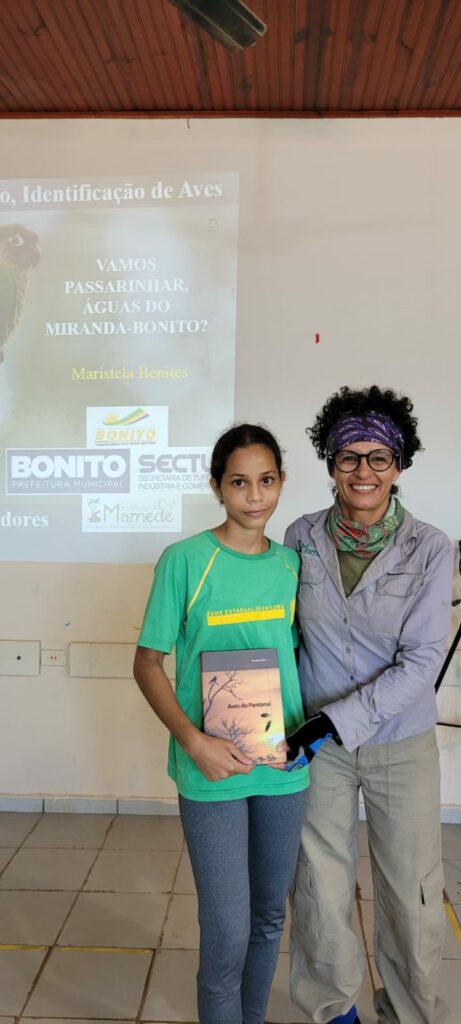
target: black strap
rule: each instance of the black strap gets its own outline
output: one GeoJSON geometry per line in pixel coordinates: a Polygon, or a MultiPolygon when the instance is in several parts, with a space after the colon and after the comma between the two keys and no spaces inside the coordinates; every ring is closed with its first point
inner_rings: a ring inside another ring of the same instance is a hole
{"type": "MultiPolygon", "coordinates": [[[[437,694],[456,650],[461,639],[461,622],[460,624],[454,638],[438,676],[435,685],[435,690],[437,694]]],[[[461,728],[461,723],[454,723],[440,722],[440,721],[436,724],[453,728],[461,728]]]]}

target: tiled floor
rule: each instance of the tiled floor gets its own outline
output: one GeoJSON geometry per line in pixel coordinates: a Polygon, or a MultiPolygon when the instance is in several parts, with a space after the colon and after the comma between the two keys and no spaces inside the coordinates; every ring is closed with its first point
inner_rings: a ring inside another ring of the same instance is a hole
{"type": "MultiPolygon", "coordinates": [[[[178,818],[120,816],[4,813],[0,815],[0,1024],[12,1024],[34,1020],[36,1024],[127,1021],[132,1022],[196,1022],[195,991],[198,938],[194,884],[178,818]]],[[[447,904],[447,930],[440,989],[451,1008],[450,1024],[459,1024],[461,997],[461,888],[461,825],[443,826],[447,904]]],[[[291,1004],[288,995],[288,934],[285,930],[267,1016],[269,1024],[300,1024],[307,1018],[291,1004]]],[[[359,898],[355,917],[357,929],[362,932],[367,952],[371,952],[373,905],[365,825],[360,825],[359,898]]],[[[362,1024],[377,1024],[372,1005],[373,988],[378,982],[373,956],[368,956],[368,975],[359,1003],[362,1024]]]]}

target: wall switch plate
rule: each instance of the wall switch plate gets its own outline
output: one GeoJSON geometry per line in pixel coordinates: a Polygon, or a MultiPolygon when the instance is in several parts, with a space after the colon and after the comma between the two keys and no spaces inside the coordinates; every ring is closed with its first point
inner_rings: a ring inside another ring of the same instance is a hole
{"type": "Polygon", "coordinates": [[[67,654],[66,650],[58,649],[42,649],[40,662],[42,667],[57,666],[65,667],[67,664],[67,654]]]}
{"type": "Polygon", "coordinates": [[[135,647],[134,643],[100,643],[70,642],[69,674],[71,677],[108,678],[132,678],[132,672],[135,647]]]}
{"type": "Polygon", "coordinates": [[[39,675],[40,667],[40,642],[36,641],[22,641],[0,640],[0,675],[5,676],[32,676],[39,675]]]}

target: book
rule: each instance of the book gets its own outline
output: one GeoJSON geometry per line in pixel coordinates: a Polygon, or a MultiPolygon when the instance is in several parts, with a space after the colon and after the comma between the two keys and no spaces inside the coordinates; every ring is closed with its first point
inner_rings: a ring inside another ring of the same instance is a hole
{"type": "Polygon", "coordinates": [[[277,649],[262,649],[201,652],[201,663],[204,731],[209,735],[230,740],[256,765],[286,763],[286,753],[275,748],[285,738],[280,676],[277,649]]]}

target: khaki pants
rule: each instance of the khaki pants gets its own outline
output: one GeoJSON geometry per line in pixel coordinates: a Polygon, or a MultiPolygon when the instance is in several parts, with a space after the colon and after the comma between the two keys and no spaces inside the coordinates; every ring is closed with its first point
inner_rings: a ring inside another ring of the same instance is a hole
{"type": "Polygon", "coordinates": [[[375,1006],[380,1024],[441,1024],[448,1016],[445,1005],[436,998],[437,979],[445,926],[441,848],[439,760],[434,730],[404,741],[362,747],[349,753],[329,740],[314,757],[292,901],[291,965],[291,992],[293,1000],[318,1024],[324,1024],[336,1016],[346,1014],[357,1000],[365,969],[363,945],[351,925],[356,879],[358,797],[361,786],[366,809],[375,905],[374,954],[384,986],[376,995],[375,1006]]]}

